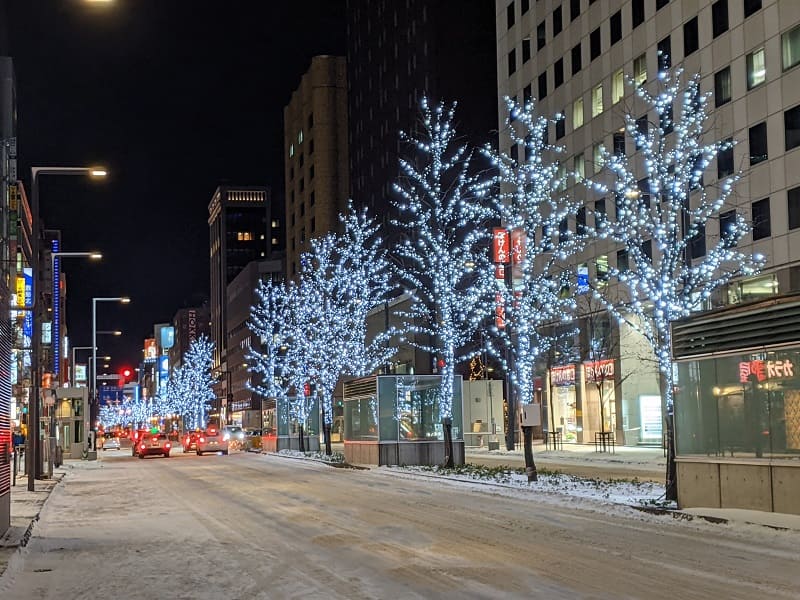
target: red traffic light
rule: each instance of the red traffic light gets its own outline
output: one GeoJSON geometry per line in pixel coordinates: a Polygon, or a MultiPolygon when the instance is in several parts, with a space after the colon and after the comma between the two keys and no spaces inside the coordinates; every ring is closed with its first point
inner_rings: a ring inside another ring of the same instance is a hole
{"type": "Polygon", "coordinates": [[[131,368],[126,367],[122,369],[121,369],[119,373],[122,385],[123,384],[125,384],[131,377],[133,372],[131,368]]]}
{"type": "Polygon", "coordinates": [[[122,375],[127,378],[131,376],[132,373],[131,370],[132,369],[126,368],[122,370],[122,375]]]}

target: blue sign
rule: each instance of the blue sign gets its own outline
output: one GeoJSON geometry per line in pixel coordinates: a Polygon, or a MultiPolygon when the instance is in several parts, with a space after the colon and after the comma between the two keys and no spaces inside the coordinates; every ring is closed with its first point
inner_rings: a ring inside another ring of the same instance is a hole
{"type": "Polygon", "coordinates": [[[169,360],[168,356],[164,355],[159,358],[159,367],[158,374],[159,378],[158,383],[158,394],[163,397],[166,393],[166,388],[169,377],[169,360]]]}
{"type": "Polygon", "coordinates": [[[52,299],[53,313],[53,374],[58,375],[60,371],[60,346],[61,336],[60,313],[60,259],[55,255],[59,250],[59,240],[54,238],[51,242],[51,252],[54,253],[52,264],[53,264],[53,271],[52,275],[53,281],[53,294],[52,299]]]}
{"type": "MultiPolygon", "coordinates": [[[[25,294],[25,306],[29,307],[32,305],[33,293],[33,276],[32,269],[26,267],[23,272],[24,276],[25,294]]],[[[23,335],[25,339],[24,347],[31,347],[30,341],[33,334],[33,310],[27,310],[24,315],[23,326],[23,335]]]]}
{"type": "Polygon", "coordinates": [[[171,348],[174,344],[174,338],[175,336],[174,327],[171,326],[167,327],[161,327],[160,334],[161,338],[160,343],[162,350],[167,350],[171,348]]]}
{"type": "Polygon", "coordinates": [[[589,292],[589,279],[588,268],[585,264],[578,267],[577,274],[577,294],[583,294],[589,292]]]}

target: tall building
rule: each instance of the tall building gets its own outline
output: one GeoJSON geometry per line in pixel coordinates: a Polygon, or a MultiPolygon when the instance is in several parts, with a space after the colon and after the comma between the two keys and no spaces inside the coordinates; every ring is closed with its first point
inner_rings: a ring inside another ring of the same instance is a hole
{"type": "MultiPolygon", "coordinates": [[[[279,258],[268,261],[253,261],[242,270],[228,287],[228,335],[227,370],[224,374],[230,391],[227,401],[228,422],[247,428],[261,429],[262,423],[262,397],[253,391],[253,387],[260,385],[259,375],[249,372],[246,358],[250,351],[261,352],[260,339],[252,334],[248,326],[250,318],[250,308],[259,302],[256,292],[259,281],[283,282],[285,278],[283,263],[279,258]]],[[[274,408],[274,398],[273,405],[265,408],[274,408]]]]}
{"type": "MultiPolygon", "coordinates": [[[[743,175],[719,217],[708,221],[705,234],[693,247],[691,261],[705,256],[705,248],[725,234],[725,219],[739,213],[752,223],[752,233],[738,244],[741,250],[766,255],[767,263],[761,275],[734,281],[710,300],[709,309],[800,290],[800,152],[800,3],[777,0],[539,0],[496,0],[497,66],[499,97],[510,96],[522,101],[535,98],[539,115],[562,114],[566,117],[549,131],[549,139],[565,149],[560,159],[569,168],[583,169],[587,176],[600,176],[599,146],[635,157],[637,148],[625,147],[624,136],[618,136],[626,110],[637,106],[628,78],[638,85],[656,86],[658,73],[668,67],[683,67],[684,80],[699,72],[702,92],[713,92],[710,140],[735,139],[733,150],[722,153],[704,174],[704,184],[711,187],[738,168],[743,175]]],[[[607,426],[627,443],[660,443],[662,418],[656,369],[636,359],[646,348],[621,325],[607,426]]],[[[559,383],[549,390],[557,426],[574,433],[574,440],[587,442],[600,425],[586,416],[599,412],[581,364],[565,364],[549,371],[547,381],[559,383]]],[[[624,267],[625,251],[609,242],[595,244],[586,259],[590,279],[597,282],[611,266],[624,267]]],[[[585,200],[589,227],[596,203],[602,203],[609,219],[615,218],[613,198],[592,197],[581,185],[567,191],[585,200]]],[[[503,131],[506,107],[499,101],[500,148],[511,153],[510,139],[503,131]]],[[[642,167],[640,178],[648,178],[642,167]]]]}
{"type": "Polygon", "coordinates": [[[491,3],[484,0],[466,0],[456,4],[413,0],[402,3],[365,0],[347,0],[347,55],[349,154],[351,197],[358,206],[367,206],[372,214],[385,220],[391,212],[392,187],[398,176],[399,130],[413,131],[419,119],[420,100],[425,96],[435,101],[458,102],[457,114],[458,132],[474,141],[488,140],[490,131],[496,128],[495,89],[495,48],[494,21],[491,3]]]}
{"type": "Polygon", "coordinates": [[[308,240],[339,228],[338,215],[345,211],[349,189],[347,141],[347,96],[345,58],[333,56],[317,56],[312,58],[311,64],[284,110],[286,248],[286,272],[289,277],[295,277],[300,271],[299,254],[309,250],[308,240]]]}
{"type": "MultiPolygon", "coordinates": [[[[214,344],[213,369],[219,374],[226,372],[228,368],[226,360],[228,331],[227,287],[249,262],[268,259],[272,250],[272,230],[270,189],[265,187],[251,186],[231,186],[223,185],[216,189],[209,204],[210,252],[210,304],[211,340],[214,344]]],[[[230,390],[224,377],[216,391],[220,409],[230,390]]]]}

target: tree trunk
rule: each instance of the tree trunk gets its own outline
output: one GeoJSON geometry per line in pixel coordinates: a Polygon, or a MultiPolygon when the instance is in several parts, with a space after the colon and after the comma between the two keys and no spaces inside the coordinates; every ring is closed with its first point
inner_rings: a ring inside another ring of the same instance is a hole
{"type": "Polygon", "coordinates": [[[332,455],[331,438],[331,424],[324,421],[323,426],[323,430],[325,449],[325,453],[328,457],[332,455]]]}
{"type": "Polygon", "coordinates": [[[442,418],[442,422],[444,433],[445,454],[444,467],[447,468],[453,468],[454,466],[452,433],[452,418],[446,417],[442,418]]]}
{"type": "MultiPolygon", "coordinates": [[[[669,501],[677,501],[678,496],[677,489],[677,470],[675,458],[674,406],[671,388],[672,381],[662,368],[660,379],[662,397],[665,401],[666,449],[665,499],[669,501]]],[[[671,370],[671,363],[669,367],[671,370]]]]}
{"type": "Polygon", "coordinates": [[[301,452],[305,452],[304,433],[304,429],[302,425],[300,425],[299,428],[299,451],[301,452]]]}
{"type": "Polygon", "coordinates": [[[537,471],[533,457],[532,443],[533,427],[523,425],[523,435],[524,453],[526,469],[526,474],[529,482],[534,481],[538,481],[538,476],[537,471]]]}

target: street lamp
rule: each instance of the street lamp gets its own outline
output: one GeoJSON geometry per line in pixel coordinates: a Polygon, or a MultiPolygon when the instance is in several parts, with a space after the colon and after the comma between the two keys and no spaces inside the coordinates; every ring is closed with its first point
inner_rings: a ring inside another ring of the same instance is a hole
{"type": "MultiPolygon", "coordinates": [[[[96,260],[102,259],[102,254],[98,252],[77,252],[53,251],[49,254],[51,258],[51,269],[53,288],[52,300],[53,304],[53,373],[58,376],[60,369],[61,326],[58,321],[59,307],[55,304],[59,302],[58,292],[60,285],[60,258],[88,258],[96,260]]],[[[48,463],[48,476],[52,478],[56,446],[56,428],[55,403],[49,406],[49,433],[48,446],[49,450],[48,463]]],[[[61,381],[59,376],[57,382],[61,381]]]]}
{"type": "Polygon", "coordinates": [[[97,342],[96,311],[98,302],[119,302],[125,304],[130,303],[130,297],[93,297],[92,302],[92,377],[90,411],[90,428],[93,429],[96,420],[98,407],[98,398],[96,397],[97,389],[97,357],[96,353],[97,347],[97,342]]]}
{"type": "Polygon", "coordinates": [[[31,353],[31,394],[29,400],[29,429],[27,455],[30,459],[27,487],[28,491],[35,491],[34,480],[41,475],[40,420],[40,404],[41,372],[39,363],[41,340],[41,315],[37,315],[42,305],[36,301],[40,288],[36,281],[41,279],[40,251],[41,251],[39,187],[38,183],[40,175],[87,175],[93,177],[105,177],[108,173],[103,169],[96,167],[52,167],[31,167],[31,190],[32,194],[31,211],[31,248],[32,252],[31,264],[34,274],[32,305],[23,309],[33,311],[33,319],[31,353]]]}

